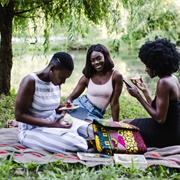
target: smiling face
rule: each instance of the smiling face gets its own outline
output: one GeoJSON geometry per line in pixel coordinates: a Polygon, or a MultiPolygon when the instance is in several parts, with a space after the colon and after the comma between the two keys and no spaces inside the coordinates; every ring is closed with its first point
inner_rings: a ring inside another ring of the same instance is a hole
{"type": "Polygon", "coordinates": [[[65,83],[66,79],[70,77],[72,73],[72,71],[68,70],[64,68],[65,69],[60,70],[56,70],[56,69],[51,70],[49,76],[51,81],[55,86],[59,85],[60,87],[60,85],[65,83]]]}
{"type": "Polygon", "coordinates": [[[100,52],[94,51],[91,53],[90,60],[91,60],[91,64],[96,71],[98,72],[103,70],[105,63],[104,55],[100,52]]]}

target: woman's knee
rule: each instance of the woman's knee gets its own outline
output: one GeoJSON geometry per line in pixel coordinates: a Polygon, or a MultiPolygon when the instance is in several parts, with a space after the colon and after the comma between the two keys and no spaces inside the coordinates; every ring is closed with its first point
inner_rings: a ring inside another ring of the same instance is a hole
{"type": "Polygon", "coordinates": [[[87,140],[88,138],[89,137],[93,139],[94,139],[94,133],[92,127],[92,125],[88,126],[89,125],[82,125],[84,126],[80,126],[77,130],[77,132],[79,135],[87,140]]]}

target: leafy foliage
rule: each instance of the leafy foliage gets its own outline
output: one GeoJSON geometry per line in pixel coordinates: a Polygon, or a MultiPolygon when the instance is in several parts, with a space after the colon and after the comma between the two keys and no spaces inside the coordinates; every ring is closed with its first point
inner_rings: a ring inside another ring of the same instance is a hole
{"type": "MultiPolygon", "coordinates": [[[[45,53],[49,50],[50,44],[50,38],[52,35],[54,27],[59,27],[55,34],[56,38],[65,28],[66,33],[62,35],[68,35],[69,39],[66,41],[71,46],[91,35],[98,42],[100,38],[104,39],[104,35],[110,38],[114,47],[113,49],[118,50],[122,47],[129,48],[135,47],[150,39],[154,39],[155,36],[166,37],[176,42],[180,42],[179,27],[180,21],[178,7],[175,6],[174,1],[168,0],[120,0],[98,0],[96,1],[92,0],[86,1],[88,0],[39,0],[35,1],[29,0],[20,0],[16,1],[12,0],[1,0],[0,5],[0,16],[4,18],[4,19],[0,21],[1,28],[5,32],[6,27],[5,26],[8,19],[13,19],[13,34],[11,34],[11,22],[9,22],[8,29],[8,33],[1,35],[2,42],[9,37],[9,42],[5,45],[10,47],[5,48],[3,43],[0,47],[0,51],[5,52],[5,49],[10,50],[6,58],[0,53],[0,60],[2,65],[2,69],[7,69],[3,66],[7,64],[9,65],[7,71],[2,71],[1,76],[10,76],[11,67],[12,63],[11,40],[10,41],[11,36],[22,38],[25,44],[27,43],[34,44],[38,50],[39,43],[43,44],[45,53]],[[29,40],[29,38],[33,38],[33,42],[29,40]],[[8,5],[11,5],[11,11],[8,5]]],[[[2,80],[0,79],[2,89],[0,93],[8,93],[10,89],[9,84],[10,79],[6,81],[2,77],[2,80]]],[[[64,47],[68,47],[66,44],[64,47]]]]}
{"type": "Polygon", "coordinates": [[[179,39],[179,32],[180,16],[179,9],[173,1],[169,0],[131,0],[125,1],[127,0],[122,0],[123,6],[125,8],[126,12],[125,18],[127,19],[125,29],[123,34],[121,33],[122,29],[120,25],[119,30],[120,37],[116,39],[116,41],[123,40],[126,44],[129,43],[130,47],[135,47],[137,44],[138,40],[142,40],[145,41],[154,39],[156,35],[163,38],[167,38],[175,42],[180,40],[179,39]]]}
{"type": "MultiPolygon", "coordinates": [[[[49,39],[52,27],[54,27],[54,24],[58,23],[67,27],[70,27],[70,32],[72,35],[75,30],[77,31],[81,29],[82,25],[81,17],[86,17],[87,21],[94,22],[92,23],[99,24],[103,20],[108,21],[107,15],[111,12],[112,8],[111,4],[109,0],[99,0],[95,1],[91,0],[88,1],[84,0],[60,0],[39,0],[33,1],[29,0],[23,1],[25,0],[3,0],[0,4],[0,31],[1,35],[0,56],[1,67],[0,76],[0,94],[8,94],[10,90],[10,80],[12,65],[12,37],[15,33],[22,37],[29,37],[35,34],[36,43],[40,38],[44,47],[44,51],[47,52],[49,45],[49,39]]],[[[73,36],[70,38],[73,39],[73,36]]]]}
{"type": "MultiPolygon", "coordinates": [[[[175,41],[179,41],[179,34],[180,14],[175,4],[169,0],[161,1],[163,0],[132,0],[124,1],[126,0],[116,1],[103,0],[93,1],[94,0],[86,1],[87,0],[81,1],[64,0],[59,2],[58,0],[40,0],[33,3],[29,0],[24,1],[20,0],[15,3],[14,30],[14,35],[18,34],[25,37],[31,36],[35,36],[37,41],[39,36],[44,35],[44,46],[46,51],[49,46],[49,37],[54,27],[59,27],[59,34],[63,26],[68,28],[69,41],[77,43],[80,34],[83,39],[87,34],[87,37],[92,29],[102,32],[105,24],[109,34],[109,37],[115,41],[116,46],[130,45],[130,47],[135,47],[140,39],[144,41],[152,39],[156,36],[165,37],[175,41]]],[[[100,37],[100,34],[95,34],[96,37],[100,37]]]]}
{"type": "Polygon", "coordinates": [[[134,98],[129,95],[125,95],[120,97],[120,118],[123,119],[128,119],[141,118],[145,118],[149,117],[148,113],[146,111],[140,103],[134,98]]]}
{"type": "MultiPolygon", "coordinates": [[[[120,97],[120,120],[128,119],[143,118],[149,117],[148,113],[145,110],[137,100],[129,95],[128,97],[127,95],[123,93],[120,97]]],[[[109,106],[108,105],[107,111],[105,115],[105,118],[110,118],[111,116],[111,110],[109,106]]]]}
{"type": "Polygon", "coordinates": [[[38,35],[44,35],[45,39],[44,44],[46,44],[47,40],[52,29],[56,25],[69,27],[70,39],[72,39],[73,34],[78,32],[83,34],[83,30],[85,29],[85,24],[93,23],[97,24],[101,21],[107,19],[108,15],[112,8],[111,4],[109,0],[104,0],[92,1],[94,0],[86,1],[87,0],[82,1],[62,0],[63,1],[55,0],[41,0],[32,2],[31,0],[21,0],[19,1],[15,1],[14,20],[13,19],[14,25],[14,33],[22,36],[21,32],[23,32],[24,36],[29,37],[30,32],[34,31],[38,35]],[[41,30],[41,33],[37,30],[41,30]],[[44,33],[42,30],[44,28],[44,33]]]}
{"type": "Polygon", "coordinates": [[[10,119],[15,119],[14,112],[14,106],[16,95],[14,90],[12,90],[10,94],[11,95],[5,96],[7,95],[1,95],[0,98],[0,128],[5,127],[7,127],[7,120],[10,119]]]}

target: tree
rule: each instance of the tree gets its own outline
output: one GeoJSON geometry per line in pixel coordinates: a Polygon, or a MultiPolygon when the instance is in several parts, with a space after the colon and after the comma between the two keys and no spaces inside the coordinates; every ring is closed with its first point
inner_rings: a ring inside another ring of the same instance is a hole
{"type": "Polygon", "coordinates": [[[180,37],[180,32],[179,28],[180,20],[180,13],[178,3],[174,0],[121,0],[125,13],[125,18],[127,18],[125,29],[120,28],[123,26],[119,26],[118,33],[116,34],[122,34],[121,39],[119,36],[117,39],[115,44],[119,44],[123,42],[125,44],[129,44],[129,47],[137,47],[147,40],[152,40],[157,36],[163,38],[167,38],[171,40],[171,41],[175,43],[179,41],[180,37]]]}
{"type": "Polygon", "coordinates": [[[43,18],[45,23],[44,29],[44,34],[47,41],[48,37],[48,31],[52,24],[52,22],[56,22],[65,23],[72,28],[74,24],[74,21],[78,22],[82,16],[86,16],[88,20],[93,22],[97,24],[106,18],[108,22],[108,15],[111,11],[113,9],[111,5],[110,0],[1,0],[0,5],[0,66],[0,94],[8,94],[10,90],[11,72],[12,67],[13,63],[12,58],[13,58],[12,45],[12,39],[13,31],[20,29],[24,29],[28,27],[30,21],[34,23],[34,27],[36,27],[37,18],[43,18]]]}
{"type": "Polygon", "coordinates": [[[179,27],[180,17],[179,9],[174,7],[172,0],[98,0],[0,0],[0,94],[8,94],[10,90],[10,87],[13,52],[12,51],[12,35],[16,32],[24,33],[27,28],[33,25],[35,31],[41,19],[43,25],[42,32],[45,38],[44,48],[47,49],[49,33],[54,23],[64,24],[69,27],[71,36],[76,31],[80,32],[83,36],[83,30],[82,26],[91,22],[95,24],[99,24],[102,22],[105,24],[109,31],[108,31],[114,41],[114,45],[118,49],[121,43],[130,45],[131,46],[136,45],[138,41],[142,39],[147,40],[152,39],[156,36],[160,36],[169,38],[179,42],[179,27]]]}

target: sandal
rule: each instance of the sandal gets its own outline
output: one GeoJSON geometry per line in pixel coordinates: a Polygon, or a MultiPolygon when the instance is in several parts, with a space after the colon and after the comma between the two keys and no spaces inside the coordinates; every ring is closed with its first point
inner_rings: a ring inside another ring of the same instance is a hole
{"type": "Polygon", "coordinates": [[[7,122],[7,128],[11,128],[18,127],[18,122],[16,120],[12,120],[8,119],[7,122]]]}

